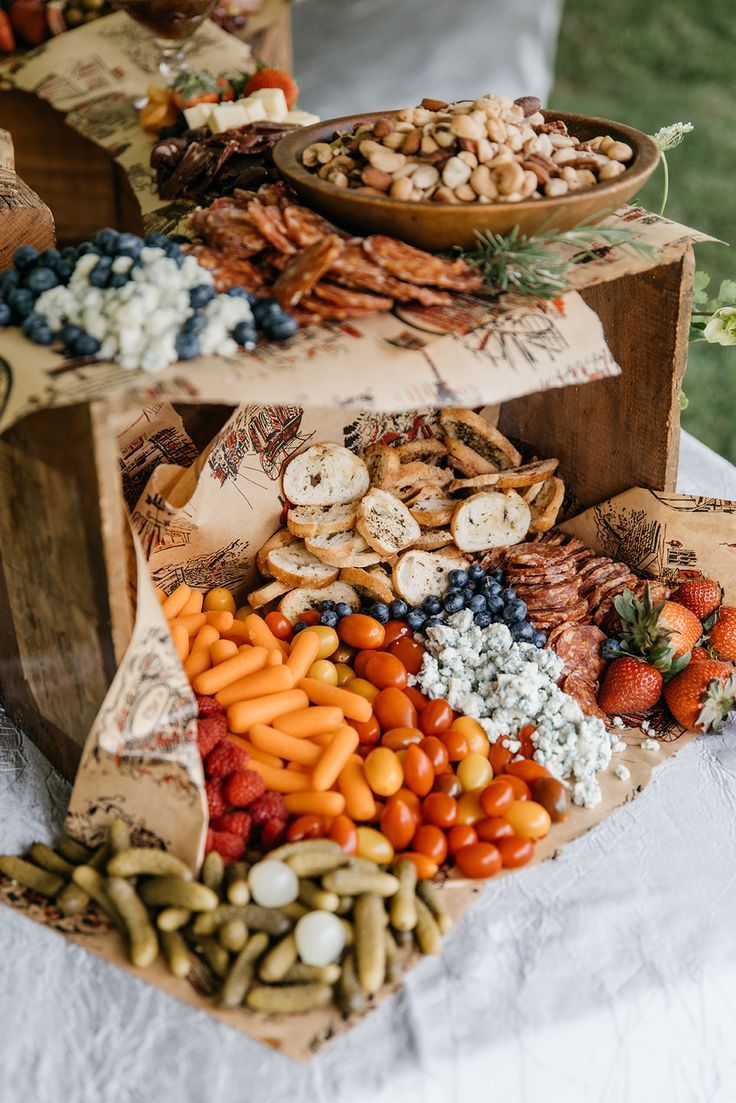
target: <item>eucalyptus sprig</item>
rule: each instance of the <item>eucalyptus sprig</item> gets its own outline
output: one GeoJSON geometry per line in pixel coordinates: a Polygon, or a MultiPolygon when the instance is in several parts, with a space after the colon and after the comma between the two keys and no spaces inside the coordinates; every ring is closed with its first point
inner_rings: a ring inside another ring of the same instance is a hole
{"type": "Polygon", "coordinates": [[[496,296],[511,291],[524,296],[552,299],[569,289],[568,271],[571,265],[596,258],[598,249],[615,246],[629,248],[651,260],[655,254],[651,246],[641,242],[629,227],[590,226],[584,222],[576,227],[563,231],[548,229],[529,236],[522,234],[517,225],[505,235],[475,229],[478,247],[462,252],[463,260],[482,273],[485,292],[496,296]],[[570,255],[570,247],[576,251],[570,255]]]}

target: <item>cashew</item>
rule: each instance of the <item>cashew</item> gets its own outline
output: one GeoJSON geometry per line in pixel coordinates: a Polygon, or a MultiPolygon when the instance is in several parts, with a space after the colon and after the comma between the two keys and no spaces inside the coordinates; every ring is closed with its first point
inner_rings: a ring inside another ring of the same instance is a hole
{"type": "Polygon", "coordinates": [[[343,188],[347,188],[349,184],[348,176],[343,171],[337,171],[327,175],[327,180],[335,186],[343,188]]]}
{"type": "Polygon", "coordinates": [[[477,195],[489,199],[496,199],[498,191],[490,170],[487,165],[481,164],[473,170],[470,179],[470,183],[477,195]]]}
{"type": "Polygon", "coordinates": [[[442,178],[444,185],[449,188],[454,189],[463,184],[469,181],[472,167],[458,157],[454,156],[449,158],[443,169],[442,178]]]}
{"type": "Polygon", "coordinates": [[[405,163],[406,159],[404,154],[387,148],[376,142],[367,140],[360,143],[359,150],[369,162],[372,167],[391,174],[401,168],[405,163]]]}
{"type": "Polygon", "coordinates": [[[389,173],[376,168],[371,165],[362,172],[361,177],[364,184],[371,187],[374,187],[381,191],[388,191],[392,183],[392,177],[389,173]]]}
{"type": "Polygon", "coordinates": [[[333,156],[333,151],[329,144],[325,143],[314,143],[305,149],[303,156],[303,163],[308,167],[313,167],[318,164],[325,164],[332,160],[333,156]]]}
{"type": "Polygon", "coordinates": [[[544,117],[541,111],[537,111],[531,115],[527,116],[527,121],[533,128],[544,124],[544,117]]]}
{"type": "Polygon", "coordinates": [[[454,191],[456,197],[463,202],[474,202],[477,198],[474,190],[470,184],[466,183],[455,188],[454,191]]]}
{"type": "Polygon", "coordinates": [[[565,134],[551,133],[548,136],[554,149],[561,149],[576,146],[576,141],[569,135],[565,134]]]}
{"type": "Polygon", "coordinates": [[[578,187],[589,187],[593,186],[598,182],[595,175],[590,169],[577,169],[577,183],[578,187]]]}
{"type": "Polygon", "coordinates": [[[441,175],[434,165],[421,165],[415,169],[412,175],[412,182],[414,186],[420,189],[427,189],[437,184],[441,175]]]}
{"type": "Polygon", "coordinates": [[[570,147],[563,147],[565,148],[556,149],[552,154],[552,160],[559,165],[563,165],[576,159],[578,155],[577,151],[570,147]]]}
{"type": "Polygon", "coordinates": [[[501,120],[492,116],[488,118],[486,125],[486,134],[489,139],[500,144],[505,142],[506,136],[506,126],[501,120]]]}
{"type": "Polygon", "coordinates": [[[500,165],[496,170],[496,184],[500,197],[509,196],[520,191],[524,184],[525,176],[524,171],[517,162],[513,161],[500,165]]]}
{"type": "Polygon", "coordinates": [[[402,200],[407,200],[411,197],[413,190],[413,185],[410,177],[406,176],[394,181],[390,189],[390,193],[391,197],[402,200]]]}
{"type": "Polygon", "coordinates": [[[619,161],[610,160],[599,168],[598,178],[602,181],[612,179],[626,171],[625,165],[619,161]]]}
{"type": "Polygon", "coordinates": [[[405,136],[400,130],[394,130],[394,131],[382,139],[385,146],[390,149],[395,150],[401,149],[405,140],[405,136]]]}
{"type": "Polygon", "coordinates": [[[536,136],[530,144],[528,152],[538,152],[543,154],[546,156],[551,156],[554,147],[552,145],[549,134],[543,134],[536,135],[536,136]]]}
{"type": "Polygon", "coordinates": [[[490,141],[484,137],[475,143],[475,152],[479,163],[484,163],[490,161],[497,153],[499,148],[497,144],[490,141]]]}
{"type": "Polygon", "coordinates": [[[522,134],[518,127],[512,124],[507,124],[506,129],[506,144],[510,147],[512,151],[517,152],[521,150],[524,144],[522,134]]]}
{"type": "Polygon", "coordinates": [[[430,154],[436,152],[440,147],[437,142],[432,136],[427,134],[422,136],[420,145],[421,153],[430,154]]]}
{"type": "Polygon", "coordinates": [[[459,159],[469,165],[473,170],[478,164],[478,159],[473,152],[463,150],[457,155],[459,159]]]}
{"type": "Polygon", "coordinates": [[[454,193],[451,189],[445,186],[441,185],[437,189],[432,197],[434,201],[456,204],[459,202],[454,193]]]}
{"type": "Polygon", "coordinates": [[[455,137],[450,130],[449,127],[445,128],[438,128],[434,133],[434,138],[439,147],[444,148],[449,148],[455,142],[455,137]]]}
{"type": "Polygon", "coordinates": [[[485,127],[469,115],[457,114],[454,117],[450,125],[451,132],[457,137],[477,140],[485,136],[485,127]]]}
{"type": "Polygon", "coordinates": [[[536,173],[530,170],[526,170],[524,173],[524,182],[520,190],[521,194],[523,198],[529,198],[532,194],[536,192],[538,185],[538,179],[536,173]]]}

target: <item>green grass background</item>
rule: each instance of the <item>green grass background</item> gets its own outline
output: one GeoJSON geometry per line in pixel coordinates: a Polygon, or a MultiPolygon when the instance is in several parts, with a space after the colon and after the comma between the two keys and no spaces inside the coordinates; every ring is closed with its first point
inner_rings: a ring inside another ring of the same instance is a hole
{"type": "MultiPolygon", "coordinates": [[[[604,4],[585,0],[566,0],[557,54],[556,81],[549,105],[554,108],[591,113],[631,124],[649,133],[676,121],[691,121],[696,129],[669,156],[670,194],[666,215],[736,245],[736,11],[732,0],[610,0],[604,4]]],[[[700,343],[691,346],[684,388],[690,403],[682,418],[684,428],[736,463],[736,349],[700,343]]],[[[711,273],[710,294],[715,297],[721,278],[736,278],[736,249],[712,244],[696,246],[697,266],[711,273]]],[[[662,192],[662,174],[659,168],[641,195],[646,205],[658,211],[662,192]]]]}

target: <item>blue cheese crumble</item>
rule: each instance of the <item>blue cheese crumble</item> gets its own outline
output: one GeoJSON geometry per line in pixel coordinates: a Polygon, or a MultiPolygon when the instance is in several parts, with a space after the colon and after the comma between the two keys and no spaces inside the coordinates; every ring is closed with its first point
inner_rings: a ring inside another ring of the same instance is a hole
{"type": "Polygon", "coordinates": [[[622,763],[617,763],[613,769],[615,776],[620,780],[624,781],[630,779],[630,771],[628,767],[622,763]]]}

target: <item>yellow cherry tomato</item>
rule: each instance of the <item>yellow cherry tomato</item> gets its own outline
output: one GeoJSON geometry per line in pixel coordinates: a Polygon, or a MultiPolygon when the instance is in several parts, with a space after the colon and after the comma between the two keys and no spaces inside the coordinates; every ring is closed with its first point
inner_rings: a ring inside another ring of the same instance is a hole
{"type": "Polygon", "coordinates": [[[206,594],[203,604],[203,610],[206,612],[225,611],[234,614],[236,610],[236,605],[235,600],[231,592],[227,589],[223,587],[217,587],[212,589],[206,594]]]}
{"type": "Polygon", "coordinates": [[[464,825],[473,824],[482,819],[486,818],[486,814],[480,804],[480,794],[482,790],[464,792],[459,798],[457,806],[456,824],[464,825]]]}
{"type": "Polygon", "coordinates": [[[355,678],[355,674],[352,668],[347,664],[343,662],[335,662],[334,664],[337,675],[337,685],[340,686],[345,687],[347,683],[355,678]]]}
{"type": "Polygon", "coordinates": [[[357,856],[373,861],[379,864],[389,864],[394,858],[394,848],[390,841],[382,832],[370,827],[359,825],[357,829],[358,842],[357,847],[357,856]]]}
{"type": "Polygon", "coordinates": [[[547,835],[551,826],[551,819],[549,814],[543,806],[535,801],[529,800],[516,800],[504,815],[516,835],[523,838],[538,839],[547,835]]]}
{"type": "Polygon", "coordinates": [[[471,752],[456,766],[456,775],[464,792],[485,788],[493,779],[493,770],[489,761],[485,756],[477,752],[471,752]]]}
{"type": "Polygon", "coordinates": [[[372,791],[377,795],[389,798],[401,788],[403,781],[403,770],[400,760],[395,752],[385,747],[376,747],[366,758],[364,764],[365,777],[372,791]]]}
{"type": "Polygon", "coordinates": [[[488,758],[490,750],[490,742],[483,728],[477,720],[468,716],[461,716],[454,720],[451,727],[465,736],[470,752],[481,754],[488,758]]]}
{"type": "Polygon", "coordinates": [[[307,673],[307,677],[315,679],[327,685],[338,686],[338,674],[335,665],[328,660],[324,659],[318,659],[312,664],[307,673]]]}
{"type": "Polygon", "coordinates": [[[326,659],[333,655],[339,646],[339,640],[336,631],[331,627],[319,625],[315,625],[305,630],[315,634],[320,638],[320,647],[317,655],[317,659],[326,659]]]}
{"type": "Polygon", "coordinates": [[[379,688],[375,686],[364,678],[354,677],[344,686],[345,689],[367,699],[372,705],[379,693],[379,688]]]}

